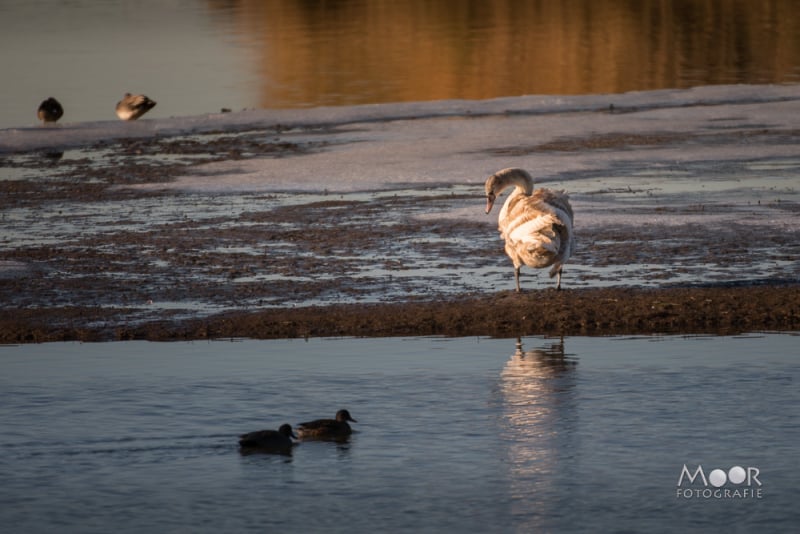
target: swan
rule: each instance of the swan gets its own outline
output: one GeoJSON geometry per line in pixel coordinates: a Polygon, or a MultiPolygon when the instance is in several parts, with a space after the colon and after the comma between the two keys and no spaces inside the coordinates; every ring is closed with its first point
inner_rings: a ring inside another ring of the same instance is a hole
{"type": "Polygon", "coordinates": [[[136,120],[155,106],[156,102],[143,95],[133,95],[130,93],[125,93],[124,97],[116,104],[116,113],[119,118],[123,120],[136,120]]]}
{"type": "Polygon", "coordinates": [[[300,438],[325,439],[339,439],[346,438],[353,432],[347,421],[358,422],[352,418],[347,410],[342,409],[337,412],[334,419],[320,419],[299,424],[297,432],[300,438]]]}
{"type": "Polygon", "coordinates": [[[37,116],[43,123],[54,122],[58,121],[63,114],[63,107],[55,98],[50,97],[43,101],[42,101],[37,111],[37,116]]]}
{"type": "Polygon", "coordinates": [[[515,189],[508,197],[499,214],[498,223],[501,236],[505,241],[505,251],[513,263],[515,271],[516,292],[520,292],[520,269],[523,264],[535,268],[553,267],[549,272],[550,277],[557,276],[556,290],[560,290],[563,265],[568,261],[575,245],[573,230],[573,212],[568,195],[564,192],[544,188],[534,191],[534,180],[528,172],[519,168],[507,168],[493,174],[485,181],[485,191],[487,200],[486,213],[490,212],[497,197],[504,189],[514,185],[515,189]]]}

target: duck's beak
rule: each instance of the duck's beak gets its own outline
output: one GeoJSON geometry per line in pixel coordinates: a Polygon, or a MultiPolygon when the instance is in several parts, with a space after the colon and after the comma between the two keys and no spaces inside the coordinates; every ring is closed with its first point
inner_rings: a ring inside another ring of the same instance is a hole
{"type": "Polygon", "coordinates": [[[486,214],[490,213],[491,210],[493,206],[496,196],[492,193],[488,193],[486,197],[487,201],[486,208],[486,214]]]}
{"type": "Polygon", "coordinates": [[[351,417],[347,419],[351,422],[357,423],[358,421],[354,419],[351,417]]]}

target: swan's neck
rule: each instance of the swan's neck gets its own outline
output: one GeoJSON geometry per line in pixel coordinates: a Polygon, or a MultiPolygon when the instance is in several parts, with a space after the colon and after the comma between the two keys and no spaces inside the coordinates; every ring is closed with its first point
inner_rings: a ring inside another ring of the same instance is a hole
{"type": "Polygon", "coordinates": [[[511,193],[506,201],[506,206],[511,198],[522,195],[529,196],[533,193],[533,179],[525,170],[517,168],[508,168],[497,172],[488,178],[485,184],[487,203],[486,213],[489,213],[497,197],[503,190],[514,185],[515,191],[511,193]]]}
{"type": "Polygon", "coordinates": [[[527,172],[519,170],[516,170],[516,172],[512,172],[505,175],[503,181],[503,188],[514,186],[516,190],[511,194],[521,194],[529,197],[532,193],[534,188],[534,184],[533,180],[527,172]]]}
{"type": "Polygon", "coordinates": [[[515,185],[515,193],[524,195],[529,196],[533,194],[534,185],[532,181],[525,181],[521,179],[513,181],[513,185],[515,185]]]}

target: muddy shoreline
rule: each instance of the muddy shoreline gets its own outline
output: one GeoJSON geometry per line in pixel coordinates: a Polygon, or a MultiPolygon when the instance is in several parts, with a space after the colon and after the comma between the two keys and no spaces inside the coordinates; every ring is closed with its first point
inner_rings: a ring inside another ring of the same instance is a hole
{"type": "Polygon", "coordinates": [[[351,336],[362,337],[400,336],[490,336],[494,337],[580,335],[594,336],[672,334],[704,334],[725,335],[761,331],[800,331],[800,284],[770,286],[666,288],[662,289],[610,288],[563,290],[532,290],[519,295],[511,292],[467,296],[434,302],[404,302],[380,304],[353,304],[237,311],[188,320],[161,319],[137,324],[126,323],[124,309],[77,307],[35,309],[5,309],[0,312],[0,342],[6,344],[63,341],[105,341],[128,340],[173,341],[238,338],[266,339],[351,336]]]}
{"type": "MultiPolygon", "coordinates": [[[[620,114],[607,109],[540,114],[520,100],[512,108],[488,106],[482,113],[445,108],[433,114],[386,114],[388,108],[340,110],[320,123],[332,111],[296,112],[289,126],[267,120],[210,131],[171,131],[170,121],[141,122],[142,135],[91,141],[76,129],[24,131],[32,148],[54,136],[68,145],[0,154],[0,344],[58,341],[177,340],[351,336],[453,336],[730,334],[758,331],[800,331],[800,233],[796,113],[800,100],[793,92],[766,103],[748,93],[744,100],[658,102],[620,114]],[[564,290],[556,293],[545,273],[523,268],[523,295],[512,293],[512,270],[497,232],[496,214],[485,215],[482,182],[488,171],[510,166],[537,169],[544,187],[568,188],[575,211],[578,245],[565,271],[564,290]]],[[[636,104],[634,95],[620,95],[627,107],[636,104]]]]}

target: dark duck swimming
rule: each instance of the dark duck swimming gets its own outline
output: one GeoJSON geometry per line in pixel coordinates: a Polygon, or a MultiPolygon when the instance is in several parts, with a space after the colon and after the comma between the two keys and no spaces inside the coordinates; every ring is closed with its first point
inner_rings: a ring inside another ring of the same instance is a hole
{"type": "Polygon", "coordinates": [[[253,450],[257,450],[265,452],[286,453],[290,452],[294,444],[293,438],[297,438],[289,424],[282,424],[278,430],[263,430],[247,433],[240,436],[239,441],[239,445],[243,451],[253,450]]]}
{"type": "Polygon", "coordinates": [[[350,414],[347,410],[343,409],[337,412],[334,419],[319,419],[298,424],[297,433],[300,439],[316,439],[339,440],[348,438],[352,433],[352,429],[347,422],[357,422],[350,414]]]}

